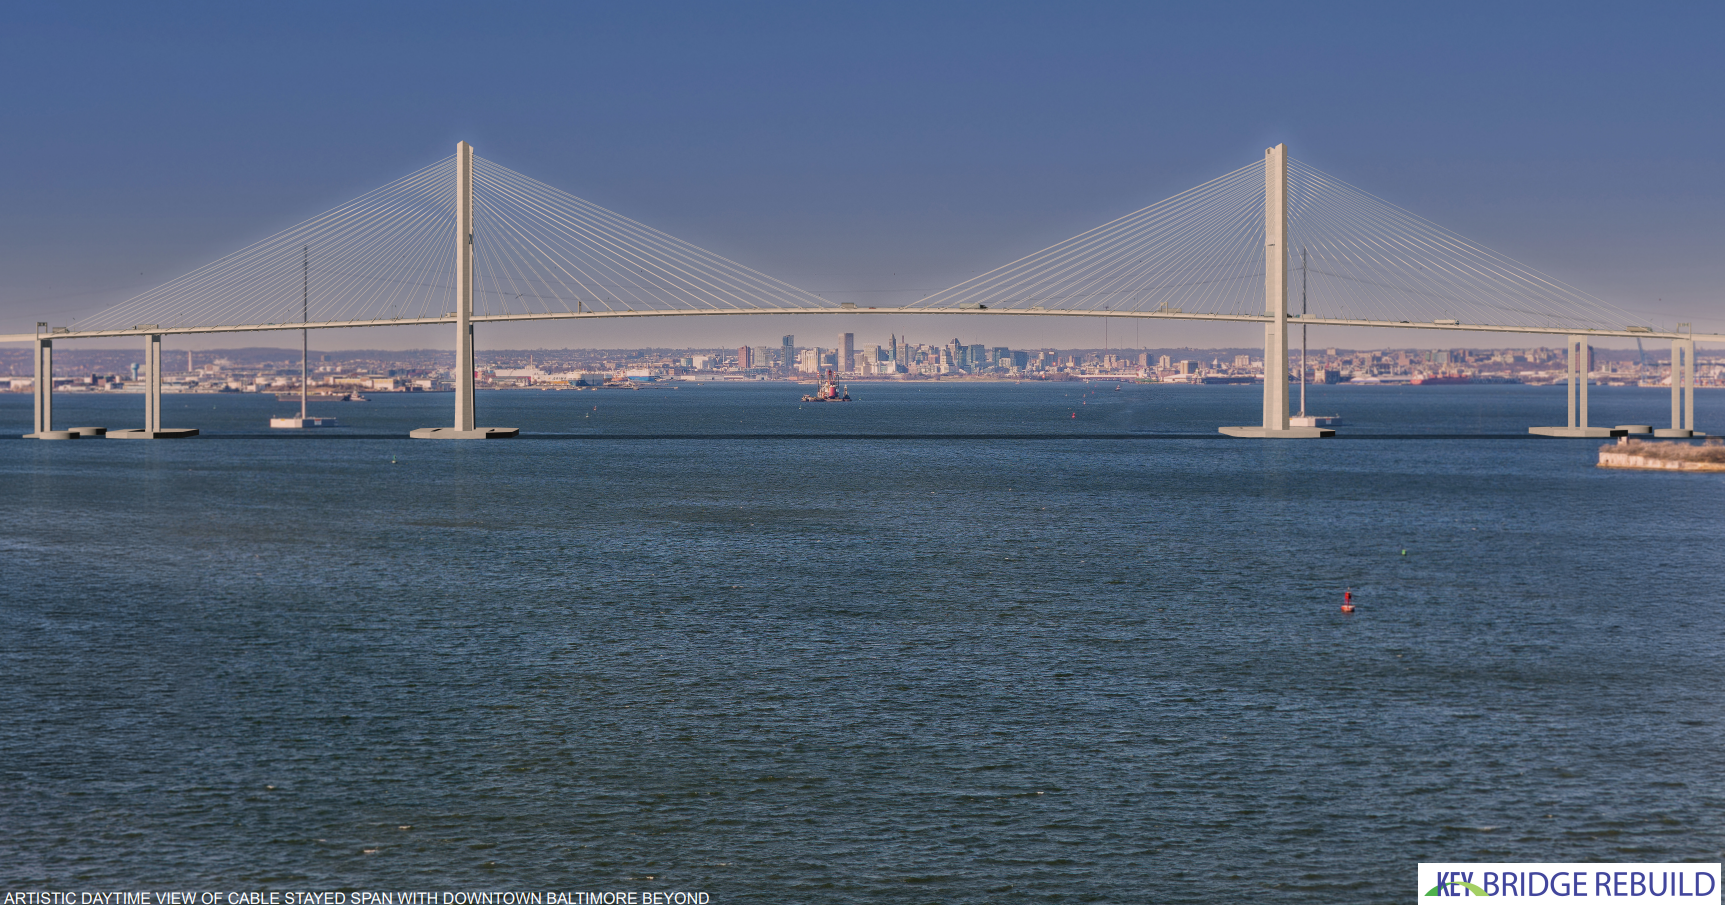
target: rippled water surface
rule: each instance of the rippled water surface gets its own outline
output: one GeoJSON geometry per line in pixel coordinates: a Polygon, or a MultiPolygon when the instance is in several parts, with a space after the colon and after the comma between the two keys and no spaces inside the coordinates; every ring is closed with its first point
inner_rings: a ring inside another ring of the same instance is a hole
{"type": "MultiPolygon", "coordinates": [[[[717,902],[1384,901],[1414,893],[1416,861],[1720,860],[1725,843],[1722,477],[1597,470],[1593,442],[1510,438],[1564,417],[1561,387],[1314,388],[1314,409],[1342,412],[1357,439],[1275,443],[1214,439],[1214,426],[1256,420],[1256,388],[1065,385],[852,386],[855,404],[800,406],[797,386],[481,395],[481,423],[523,427],[520,441],[410,442],[406,429],[447,423],[448,394],[318,406],[346,424],[328,434],[270,438],[260,424],[294,406],[246,396],[167,396],[163,420],[207,432],[193,441],[0,442],[0,882],[58,888],[703,889],[717,902]]],[[[137,426],[142,398],[61,395],[58,425],[137,426]]],[[[1594,422],[1664,422],[1667,393],[1595,387],[1594,422]]],[[[29,396],[0,396],[0,429],[28,431],[29,396]]],[[[1701,391],[1700,427],[1725,432],[1725,395],[1701,391]]]]}

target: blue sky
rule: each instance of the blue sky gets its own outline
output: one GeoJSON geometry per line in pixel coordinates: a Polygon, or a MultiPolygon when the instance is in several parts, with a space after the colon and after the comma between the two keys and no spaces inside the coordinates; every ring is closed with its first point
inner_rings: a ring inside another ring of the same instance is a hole
{"type": "MultiPolygon", "coordinates": [[[[0,74],[6,79],[5,212],[0,221],[0,333],[84,316],[447,155],[461,138],[495,161],[806,288],[849,299],[889,290],[936,290],[1257,159],[1266,145],[1285,140],[1295,157],[1652,320],[1725,331],[1721,158],[1724,6],[1692,5],[1478,4],[468,4],[8,4],[0,14],[0,74]]],[[[689,319],[488,329],[490,347],[764,344],[789,331],[814,338],[849,328],[871,343],[890,333],[1011,345],[1101,345],[1101,325],[1091,321],[858,318],[689,319]]],[[[1193,324],[1138,331],[1142,345],[1245,345],[1256,341],[1254,327],[1193,324]]],[[[448,346],[444,329],[332,332],[313,338],[323,348],[448,346]]],[[[1334,334],[1324,344],[1421,346],[1432,341],[1415,333],[1334,334]]],[[[173,341],[179,347],[254,345],[257,335],[173,341]]],[[[1473,345],[1529,345],[1529,339],[1481,336],[1473,345]]]]}

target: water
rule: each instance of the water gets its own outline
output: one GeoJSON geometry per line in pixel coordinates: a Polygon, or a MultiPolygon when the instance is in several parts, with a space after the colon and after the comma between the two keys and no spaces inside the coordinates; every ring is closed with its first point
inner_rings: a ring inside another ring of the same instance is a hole
{"type": "MultiPolygon", "coordinates": [[[[798,388],[771,384],[667,390],[481,394],[481,421],[530,431],[524,441],[430,443],[399,438],[407,428],[447,423],[448,394],[318,406],[352,425],[325,435],[248,439],[289,404],[237,396],[165,396],[164,423],[207,431],[191,441],[0,441],[0,881],[17,888],[701,889],[720,902],[1242,901],[1379,902],[1412,894],[1418,860],[1721,860],[1725,831],[1721,766],[1725,565],[1716,524],[1725,489],[1721,476],[1600,471],[1591,441],[1499,439],[1563,420],[1561,387],[1313,388],[1313,409],[1348,416],[1350,433],[1389,438],[1274,443],[1213,439],[1214,426],[1256,420],[1255,388],[1064,385],[854,386],[851,406],[797,405],[798,388]],[[1350,586],[1359,612],[1338,612],[1350,586]]],[[[1668,392],[1596,387],[1594,423],[1665,421],[1668,392]]],[[[58,397],[60,425],[136,426],[141,397],[58,397]]],[[[0,396],[5,434],[28,431],[29,396],[0,396]]],[[[1699,427],[1725,429],[1721,398],[1701,392],[1699,427]]]]}

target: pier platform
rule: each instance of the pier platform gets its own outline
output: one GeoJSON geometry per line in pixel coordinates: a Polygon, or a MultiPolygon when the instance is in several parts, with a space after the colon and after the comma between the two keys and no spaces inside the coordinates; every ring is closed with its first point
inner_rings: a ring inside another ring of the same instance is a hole
{"type": "Polygon", "coordinates": [[[1625,436],[1629,431],[1619,427],[1608,428],[1604,427],[1591,427],[1543,426],[1528,428],[1528,432],[1533,435],[1561,438],[1609,438],[1625,436]]]}
{"type": "Polygon", "coordinates": [[[107,431],[106,437],[112,439],[173,439],[186,438],[198,436],[200,430],[187,428],[185,429],[159,429],[155,430],[141,429],[132,429],[113,431],[107,431]]]}
{"type": "Polygon", "coordinates": [[[417,439],[491,439],[512,438],[518,436],[520,429],[511,427],[483,427],[470,430],[462,430],[451,427],[444,428],[427,428],[415,429],[410,432],[410,437],[417,439]]]}
{"type": "Polygon", "coordinates": [[[1334,429],[1315,427],[1292,427],[1285,429],[1275,429],[1258,426],[1226,426],[1218,428],[1219,432],[1227,436],[1242,438],[1303,439],[1333,437],[1335,433],[1334,429]]]}

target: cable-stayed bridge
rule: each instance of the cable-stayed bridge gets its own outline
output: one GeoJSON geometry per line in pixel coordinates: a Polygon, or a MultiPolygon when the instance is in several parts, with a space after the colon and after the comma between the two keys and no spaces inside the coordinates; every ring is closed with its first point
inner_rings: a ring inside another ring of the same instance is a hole
{"type": "MultiPolygon", "coordinates": [[[[1655,329],[1645,317],[1567,285],[1287,156],[1285,146],[1267,149],[1263,159],[913,303],[883,308],[833,302],[472,154],[464,141],[455,154],[325,213],[73,324],[0,339],[37,345],[37,435],[52,433],[51,350],[54,340],[143,335],[151,374],[157,376],[163,335],[452,323],[457,327],[456,416],[453,428],[414,432],[426,436],[486,436],[513,431],[474,426],[473,324],[504,321],[657,316],[845,313],[1088,316],[1252,322],[1264,324],[1266,375],[1263,424],[1222,430],[1237,436],[1318,436],[1329,432],[1288,423],[1288,327],[1304,324],[1565,335],[1572,361],[1569,426],[1537,430],[1567,436],[1609,435],[1586,424],[1586,379],[1576,386],[1574,359],[1592,335],[1673,340],[1673,432],[1692,428],[1693,343],[1725,337],[1655,329]],[[1687,374],[1686,413],[1677,409],[1682,374],[1687,374]]],[[[144,436],[172,435],[159,424],[159,375],[148,388],[144,436]]]]}

